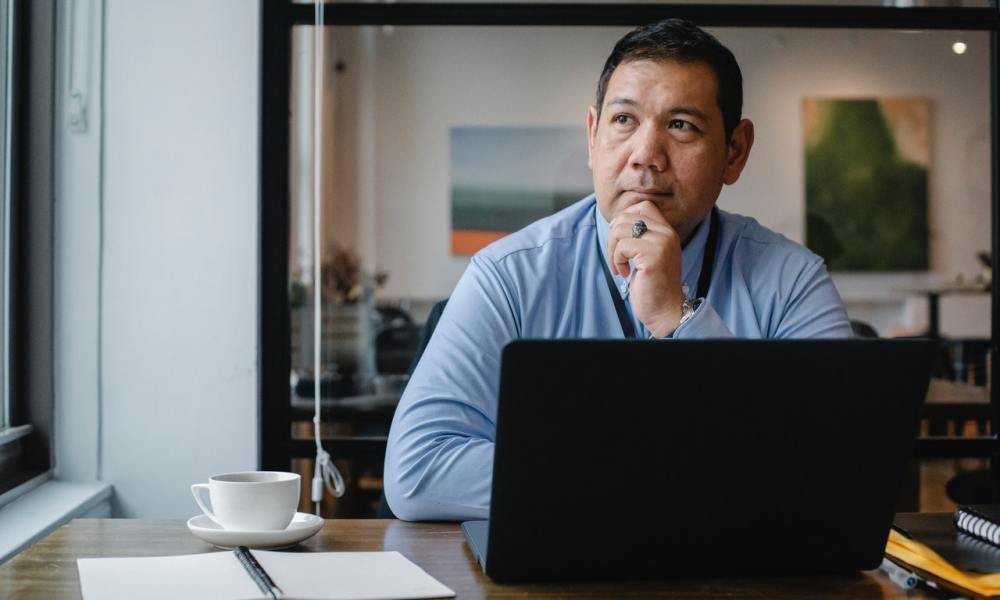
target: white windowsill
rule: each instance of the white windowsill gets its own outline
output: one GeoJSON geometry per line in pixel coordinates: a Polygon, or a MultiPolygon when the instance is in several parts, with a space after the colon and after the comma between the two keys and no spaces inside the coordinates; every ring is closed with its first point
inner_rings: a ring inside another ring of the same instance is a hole
{"type": "Polygon", "coordinates": [[[111,485],[99,482],[84,483],[50,480],[6,505],[0,508],[0,553],[0,565],[71,519],[84,516],[101,517],[110,517],[111,485]]]}

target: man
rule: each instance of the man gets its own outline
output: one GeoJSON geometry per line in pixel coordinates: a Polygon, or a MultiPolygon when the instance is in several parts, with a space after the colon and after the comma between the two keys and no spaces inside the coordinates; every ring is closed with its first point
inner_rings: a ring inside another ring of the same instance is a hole
{"type": "MultiPolygon", "coordinates": [[[[819,257],[750,219],[714,209],[722,185],[736,183],[747,161],[754,137],[752,122],[742,118],[742,76],[733,54],[713,37],[686,21],[671,19],[629,32],[614,48],[599,79],[596,102],[587,115],[590,158],[595,194],[487,247],[474,256],[454,292],[395,413],[386,455],[385,488],[388,503],[398,517],[409,520],[463,520],[488,518],[501,349],[515,338],[720,338],[850,337],[852,333],[843,305],[819,257]]],[[[663,396],[649,402],[670,402],[670,380],[662,381],[663,396]]]]}

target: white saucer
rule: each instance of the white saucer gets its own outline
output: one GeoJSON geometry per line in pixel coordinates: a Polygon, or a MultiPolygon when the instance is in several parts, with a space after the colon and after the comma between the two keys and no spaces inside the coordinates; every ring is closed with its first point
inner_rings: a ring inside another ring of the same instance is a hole
{"type": "Polygon", "coordinates": [[[290,547],[315,535],[323,526],[323,519],[313,514],[298,512],[285,530],[248,531],[244,530],[225,530],[202,513],[187,520],[188,529],[197,537],[220,548],[230,549],[240,545],[260,549],[276,549],[290,547]]]}

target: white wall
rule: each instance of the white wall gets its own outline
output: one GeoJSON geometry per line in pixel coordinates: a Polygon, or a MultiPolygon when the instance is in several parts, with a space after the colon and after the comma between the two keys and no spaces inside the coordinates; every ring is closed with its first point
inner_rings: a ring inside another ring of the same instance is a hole
{"type": "MultiPolygon", "coordinates": [[[[369,27],[368,58],[356,56],[365,48],[349,35],[342,35],[340,55],[372,91],[363,93],[364,85],[340,85],[337,91],[339,105],[362,106],[360,112],[338,113],[342,126],[351,130],[354,122],[375,124],[374,146],[338,148],[338,158],[355,166],[357,177],[342,177],[337,192],[342,198],[363,198],[361,218],[375,221],[374,267],[390,272],[383,297],[431,298],[448,296],[468,259],[450,256],[448,238],[450,224],[448,128],[457,125],[564,125],[581,127],[581,149],[585,143],[583,123],[603,61],[625,29],[614,28],[400,27],[389,33],[369,27]],[[375,66],[365,71],[363,58],[375,66]]],[[[970,50],[960,57],[949,50],[957,35],[949,32],[735,29],[716,29],[715,34],[736,53],[745,77],[745,115],[755,121],[757,137],[747,170],[738,184],[722,192],[721,207],[748,215],[799,242],[804,234],[804,186],[801,102],[807,96],[926,96],[931,100],[930,250],[932,280],[951,279],[959,272],[970,278],[978,272],[975,252],[989,249],[989,176],[988,47],[986,34],[964,34],[970,50]]],[[[852,313],[876,320],[882,327],[895,320],[918,328],[925,315],[896,289],[929,279],[925,276],[864,277],[838,275],[836,281],[850,302],[852,313]]],[[[989,298],[946,300],[942,306],[944,331],[955,334],[989,334],[989,298]]]]}
{"type": "MultiPolygon", "coordinates": [[[[215,472],[255,468],[257,460],[257,269],[259,22],[259,3],[242,0],[197,1],[105,0],[104,11],[103,125],[103,162],[101,166],[101,222],[96,222],[92,211],[100,207],[86,187],[77,196],[72,180],[61,180],[66,204],[79,197],[79,212],[63,210],[59,234],[61,264],[57,284],[64,335],[73,331],[73,323],[100,323],[96,334],[86,325],[74,336],[60,338],[58,379],[73,377],[86,384],[85,395],[99,389],[99,427],[98,472],[101,479],[114,485],[116,514],[131,517],[186,517],[197,512],[188,487],[215,472]],[[73,301],[76,284],[87,293],[79,305],[73,301]],[[99,281],[99,303],[87,281],[99,281]],[[82,374],[98,372],[99,383],[82,374]]],[[[75,389],[63,383],[56,403],[73,404],[75,389]]],[[[63,178],[74,177],[74,169],[63,164],[63,178]]],[[[94,169],[90,155],[81,168],[94,169]]]]}

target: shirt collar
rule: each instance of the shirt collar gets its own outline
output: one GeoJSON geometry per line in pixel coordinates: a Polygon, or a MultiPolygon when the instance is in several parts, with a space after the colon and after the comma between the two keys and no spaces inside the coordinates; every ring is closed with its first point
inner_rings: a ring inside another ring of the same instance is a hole
{"type": "MultiPolygon", "coordinates": [[[[708,234],[709,227],[705,226],[708,217],[698,225],[694,235],[682,251],[682,284],[688,287],[687,297],[693,297],[697,292],[697,279],[700,275],[700,270],[708,234]]],[[[607,243],[610,233],[609,222],[604,218],[595,201],[595,219],[597,226],[597,237],[601,250],[601,254],[610,273],[610,262],[607,252],[607,243]]],[[[626,278],[617,275],[613,275],[616,286],[623,299],[628,297],[628,289],[622,294],[622,284],[626,278]]]]}

